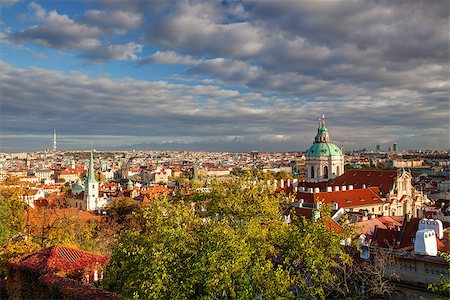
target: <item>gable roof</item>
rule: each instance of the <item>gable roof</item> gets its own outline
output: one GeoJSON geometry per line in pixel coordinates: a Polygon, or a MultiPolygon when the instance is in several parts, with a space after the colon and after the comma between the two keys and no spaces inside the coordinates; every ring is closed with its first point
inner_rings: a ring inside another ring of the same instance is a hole
{"type": "Polygon", "coordinates": [[[359,189],[363,187],[364,184],[367,187],[379,187],[383,194],[384,195],[388,194],[394,185],[397,177],[397,171],[377,170],[346,170],[342,175],[338,177],[333,180],[328,181],[327,186],[344,186],[353,185],[354,189],[359,189]]]}

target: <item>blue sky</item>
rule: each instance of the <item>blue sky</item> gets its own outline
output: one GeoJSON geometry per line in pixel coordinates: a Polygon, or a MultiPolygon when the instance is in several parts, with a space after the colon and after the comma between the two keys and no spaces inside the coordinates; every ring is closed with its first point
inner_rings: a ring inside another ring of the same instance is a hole
{"type": "Polygon", "coordinates": [[[332,140],[345,149],[374,149],[378,143],[385,149],[395,142],[403,149],[449,149],[449,83],[448,79],[449,41],[449,5],[443,1],[229,1],[139,1],[135,0],[49,1],[0,0],[1,11],[0,34],[0,116],[1,134],[0,151],[29,151],[50,148],[53,129],[57,129],[59,149],[63,150],[96,148],[101,149],[178,149],[225,151],[304,151],[313,141],[319,116],[325,113],[332,140]]]}

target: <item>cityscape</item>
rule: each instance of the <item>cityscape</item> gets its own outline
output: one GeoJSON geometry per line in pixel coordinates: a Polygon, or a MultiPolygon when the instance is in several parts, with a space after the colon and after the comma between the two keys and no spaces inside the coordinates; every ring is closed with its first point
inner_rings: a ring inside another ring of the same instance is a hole
{"type": "Polygon", "coordinates": [[[448,2],[322,1],[71,1],[67,2],[0,0],[0,299],[445,299],[450,296],[450,111],[448,74],[449,10],[448,2]]]}

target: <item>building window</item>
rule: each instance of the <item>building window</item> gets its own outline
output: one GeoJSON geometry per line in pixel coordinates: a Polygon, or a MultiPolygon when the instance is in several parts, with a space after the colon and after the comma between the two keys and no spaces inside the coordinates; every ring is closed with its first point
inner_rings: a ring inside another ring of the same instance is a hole
{"type": "Polygon", "coordinates": [[[340,174],[339,170],[339,166],[337,166],[336,169],[336,175],[339,176],[340,174]]]}
{"type": "Polygon", "coordinates": [[[311,170],[310,174],[311,176],[310,175],[311,178],[315,178],[314,170],[314,166],[311,166],[311,170]]]}
{"type": "Polygon", "coordinates": [[[375,208],[372,208],[372,212],[376,211],[375,210],[375,208]]]}
{"type": "Polygon", "coordinates": [[[328,178],[328,167],[326,166],[324,166],[324,173],[323,177],[326,178],[328,178]]]}

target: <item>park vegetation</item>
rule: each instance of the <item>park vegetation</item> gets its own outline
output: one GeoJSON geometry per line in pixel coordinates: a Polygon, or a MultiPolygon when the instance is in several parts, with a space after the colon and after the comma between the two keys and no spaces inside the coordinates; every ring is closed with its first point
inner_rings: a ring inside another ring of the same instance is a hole
{"type": "Polygon", "coordinates": [[[1,191],[0,216],[9,222],[0,222],[0,267],[7,258],[32,251],[38,248],[60,243],[111,256],[102,284],[105,289],[116,292],[127,298],[162,299],[281,299],[369,298],[389,295],[392,287],[373,265],[356,261],[347,241],[355,234],[350,228],[341,223],[343,230],[336,231],[331,225],[331,208],[326,206],[319,208],[320,218],[312,220],[291,213],[289,222],[282,216],[291,201],[285,194],[275,192],[274,185],[266,183],[270,175],[246,172],[221,181],[191,182],[194,191],[188,195],[180,193],[170,197],[165,195],[144,205],[136,205],[132,199],[125,198],[116,200],[101,221],[84,221],[69,215],[63,215],[35,231],[26,224],[26,208],[13,191],[1,191]]]}
{"type": "Polygon", "coordinates": [[[330,227],[330,208],[324,205],[320,209],[321,218],[313,220],[291,214],[291,222],[286,222],[281,215],[290,200],[281,193],[275,193],[273,186],[249,172],[228,180],[214,181],[190,196],[162,197],[133,212],[135,227],[122,231],[112,255],[103,283],[106,289],[117,292],[127,298],[162,299],[284,299],[296,298],[309,299],[341,298],[354,297],[365,298],[387,295],[392,289],[385,277],[373,276],[381,271],[366,263],[356,262],[345,243],[353,234],[352,230],[344,225],[342,231],[337,231],[330,227]]]}

